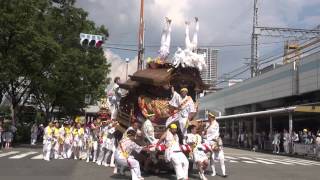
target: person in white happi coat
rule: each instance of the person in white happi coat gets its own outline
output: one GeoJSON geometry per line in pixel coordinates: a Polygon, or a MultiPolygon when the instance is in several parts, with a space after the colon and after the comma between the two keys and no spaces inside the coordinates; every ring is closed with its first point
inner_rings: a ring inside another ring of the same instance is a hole
{"type": "Polygon", "coordinates": [[[130,129],[127,133],[127,137],[124,138],[120,141],[118,146],[115,152],[115,158],[117,165],[119,165],[123,167],[128,167],[130,168],[132,180],[140,180],[144,179],[141,175],[140,166],[139,162],[132,156],[131,155],[132,151],[139,153],[143,150],[148,151],[148,148],[137,145],[134,141],[136,135],[136,131],[130,129]]]}
{"type": "Polygon", "coordinates": [[[100,126],[98,120],[99,119],[95,119],[93,123],[91,125],[91,134],[92,142],[93,158],[93,162],[96,162],[98,154],[99,142],[100,126]]]}
{"type": "Polygon", "coordinates": [[[45,126],[43,140],[43,154],[44,160],[49,161],[50,161],[51,152],[52,148],[53,140],[53,131],[54,125],[51,121],[46,128],[45,126]]]}
{"type": "Polygon", "coordinates": [[[72,132],[73,138],[73,148],[74,158],[75,160],[80,159],[82,158],[82,154],[81,154],[84,143],[84,128],[80,126],[82,125],[80,123],[76,123],[76,127],[74,128],[72,132]]]}
{"type": "Polygon", "coordinates": [[[107,146],[109,126],[110,121],[104,120],[103,119],[102,124],[99,137],[101,142],[99,150],[99,155],[96,162],[98,165],[102,165],[106,166],[106,160],[107,146]]]}
{"type": "Polygon", "coordinates": [[[181,150],[179,142],[179,138],[177,134],[177,125],[173,123],[169,127],[165,133],[163,134],[159,140],[159,143],[165,141],[166,148],[165,153],[165,161],[167,162],[171,162],[175,170],[177,180],[187,180],[188,178],[189,161],[185,155],[181,150]]]}
{"type": "Polygon", "coordinates": [[[72,151],[73,137],[72,133],[73,129],[71,127],[69,122],[67,121],[65,121],[64,124],[64,135],[63,152],[63,157],[67,159],[70,159],[72,155],[72,151]]]}
{"type": "Polygon", "coordinates": [[[116,122],[111,120],[111,122],[108,127],[108,131],[106,145],[106,149],[107,151],[105,157],[105,164],[106,166],[115,167],[115,164],[114,155],[116,147],[115,146],[115,139],[114,134],[116,130],[115,127],[119,124],[116,122]],[[108,163],[108,160],[110,156],[110,163],[108,163]]]}
{"type": "Polygon", "coordinates": [[[179,126],[182,133],[184,142],[186,138],[187,134],[188,123],[192,120],[196,112],[195,105],[192,98],[189,96],[187,96],[188,92],[188,88],[183,88],[180,90],[180,94],[179,94],[175,91],[173,87],[172,86],[172,91],[173,95],[172,99],[169,101],[169,105],[175,109],[175,110],[171,116],[167,119],[166,124],[166,128],[170,124],[176,121],[180,122],[179,123],[179,126]]]}
{"type": "Polygon", "coordinates": [[[115,77],[114,80],[114,85],[112,89],[112,93],[110,97],[109,98],[110,105],[111,111],[111,119],[114,120],[116,119],[119,106],[121,97],[121,90],[119,86],[120,81],[120,77],[115,77]]]}
{"type": "Polygon", "coordinates": [[[197,133],[197,126],[193,125],[190,125],[189,129],[191,130],[191,134],[190,132],[187,137],[187,142],[192,148],[192,156],[193,160],[196,164],[198,168],[199,172],[200,179],[204,180],[208,180],[207,179],[205,176],[204,172],[207,168],[209,164],[209,161],[206,153],[204,148],[202,144],[202,137],[198,134],[197,133]]]}
{"type": "Polygon", "coordinates": [[[52,154],[54,158],[54,159],[58,159],[59,158],[60,148],[59,137],[60,139],[60,131],[59,133],[60,126],[59,122],[56,120],[53,121],[53,122],[55,126],[54,125],[53,132],[53,139],[52,152],[53,150],[52,154]]]}
{"type": "Polygon", "coordinates": [[[156,144],[158,140],[158,139],[155,138],[154,132],[154,128],[150,119],[153,118],[154,118],[155,114],[148,114],[148,116],[144,123],[143,123],[142,127],[142,131],[144,135],[148,142],[148,143],[152,144],[156,144]]]}
{"type": "Polygon", "coordinates": [[[38,131],[38,125],[35,123],[34,123],[31,129],[31,145],[35,145],[37,141],[38,131]]]}
{"type": "Polygon", "coordinates": [[[220,163],[220,165],[222,173],[222,177],[227,177],[226,172],[226,170],[224,160],[224,153],[222,145],[222,141],[220,137],[219,129],[219,125],[217,121],[216,120],[214,113],[210,112],[208,114],[208,126],[207,126],[205,131],[204,131],[206,139],[206,142],[210,145],[213,152],[212,151],[211,158],[211,164],[212,172],[211,176],[215,176],[216,174],[216,172],[214,162],[218,160],[220,163]]]}
{"type": "Polygon", "coordinates": [[[123,138],[127,137],[127,133],[129,130],[133,130],[136,131],[136,135],[138,136],[142,136],[142,133],[140,129],[140,123],[138,121],[134,121],[131,126],[127,128],[127,130],[123,133],[123,137],[121,138],[123,138]]]}
{"type": "Polygon", "coordinates": [[[167,16],[166,19],[165,26],[162,32],[161,40],[161,44],[160,48],[159,53],[160,58],[164,60],[168,57],[170,49],[171,35],[171,18],[170,20],[167,16]]]}

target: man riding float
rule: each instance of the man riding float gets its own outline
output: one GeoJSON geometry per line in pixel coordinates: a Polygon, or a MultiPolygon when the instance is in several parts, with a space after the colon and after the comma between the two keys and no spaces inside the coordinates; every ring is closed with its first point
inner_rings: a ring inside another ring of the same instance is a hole
{"type": "Polygon", "coordinates": [[[191,97],[186,95],[188,94],[188,88],[183,88],[180,90],[180,94],[179,94],[175,91],[173,87],[172,88],[172,92],[173,96],[169,103],[169,105],[175,109],[171,116],[167,119],[166,124],[166,128],[170,124],[176,121],[180,122],[179,123],[180,129],[182,133],[183,137],[183,144],[185,144],[185,140],[187,135],[188,122],[191,121],[194,116],[196,112],[195,106],[193,101],[191,97]]]}

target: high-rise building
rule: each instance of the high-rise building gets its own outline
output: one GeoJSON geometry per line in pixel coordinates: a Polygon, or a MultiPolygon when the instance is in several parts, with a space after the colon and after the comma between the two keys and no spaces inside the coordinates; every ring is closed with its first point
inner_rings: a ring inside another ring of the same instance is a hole
{"type": "Polygon", "coordinates": [[[218,51],[217,49],[209,48],[198,48],[197,52],[201,54],[205,53],[206,55],[206,63],[207,67],[200,72],[201,73],[201,77],[205,84],[207,84],[211,86],[211,88],[214,88],[217,81],[217,67],[218,51]]]}

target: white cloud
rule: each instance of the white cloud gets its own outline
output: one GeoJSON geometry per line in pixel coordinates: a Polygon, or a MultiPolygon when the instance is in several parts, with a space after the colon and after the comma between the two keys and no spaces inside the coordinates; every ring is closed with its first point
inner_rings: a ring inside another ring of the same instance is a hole
{"type": "MultiPolygon", "coordinates": [[[[126,59],[123,59],[118,55],[112,52],[111,50],[107,49],[105,51],[105,56],[107,60],[108,63],[111,63],[111,71],[109,75],[107,76],[110,77],[112,79],[112,83],[115,77],[120,77],[121,81],[121,82],[125,82],[126,78],[126,72],[127,64],[125,60],[126,59]]],[[[128,67],[128,75],[131,75],[136,71],[137,67],[137,57],[134,58],[129,60],[128,67]]]]}
{"type": "MultiPolygon", "coordinates": [[[[160,45],[160,38],[164,17],[168,16],[173,19],[172,45],[184,45],[184,20],[192,20],[193,16],[198,16],[200,20],[200,24],[199,45],[206,45],[250,43],[250,37],[252,29],[253,0],[145,0],[145,16],[146,30],[145,34],[146,52],[146,56],[155,55],[159,47],[148,47],[148,45],[160,45]]],[[[89,12],[89,17],[99,24],[103,24],[107,26],[110,32],[110,38],[106,43],[137,44],[137,34],[140,6],[140,0],[78,0],[77,5],[83,8],[89,12]]],[[[319,14],[309,14],[310,8],[315,7],[320,7],[320,0],[259,0],[259,24],[262,26],[273,26],[303,28],[311,28],[316,26],[319,21],[319,14]]],[[[242,58],[250,57],[250,46],[244,47],[219,47],[220,51],[218,65],[219,73],[228,71],[242,65],[243,61],[242,58]]],[[[114,50],[113,52],[124,58],[128,56],[132,58],[136,56],[136,52],[120,51],[114,50]]],[[[261,48],[259,54],[264,54],[269,53],[270,47],[267,51],[261,48]]],[[[281,41],[282,39],[267,40],[270,41],[281,41]]],[[[174,53],[175,48],[173,48],[170,54],[174,53]]],[[[133,49],[138,47],[129,47],[133,49]]],[[[262,38],[261,42],[266,38],[262,38]]]]}

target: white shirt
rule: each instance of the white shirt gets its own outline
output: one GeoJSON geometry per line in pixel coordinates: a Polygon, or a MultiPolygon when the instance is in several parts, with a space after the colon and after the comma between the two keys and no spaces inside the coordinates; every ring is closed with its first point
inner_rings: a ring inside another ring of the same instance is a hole
{"type": "Polygon", "coordinates": [[[169,129],[168,129],[166,133],[165,143],[167,148],[169,149],[167,150],[174,151],[180,151],[179,138],[177,134],[173,135],[169,129]]]}
{"type": "Polygon", "coordinates": [[[202,141],[202,137],[198,134],[193,134],[189,133],[191,134],[187,134],[187,143],[190,144],[194,144],[193,148],[194,147],[201,145],[202,141]]]}
{"type": "Polygon", "coordinates": [[[140,153],[143,148],[128,138],[125,138],[120,141],[118,146],[117,151],[120,152],[120,156],[123,158],[127,158],[131,155],[132,151],[134,151],[138,153],[140,153]]]}
{"type": "Polygon", "coordinates": [[[179,113],[182,118],[187,118],[189,115],[189,113],[196,112],[195,106],[193,101],[191,97],[190,96],[186,96],[183,98],[176,92],[175,91],[172,98],[169,102],[170,105],[177,108],[178,107],[182,105],[184,106],[180,107],[183,109],[179,113]]]}
{"type": "Polygon", "coordinates": [[[154,140],[155,142],[154,132],[154,128],[150,120],[148,118],[144,123],[142,127],[142,130],[145,136],[148,140],[149,142],[153,144],[154,140]]]}
{"type": "Polygon", "coordinates": [[[206,138],[209,141],[213,141],[211,140],[216,139],[220,136],[219,131],[219,123],[216,121],[215,121],[211,123],[207,129],[206,138]]]}

